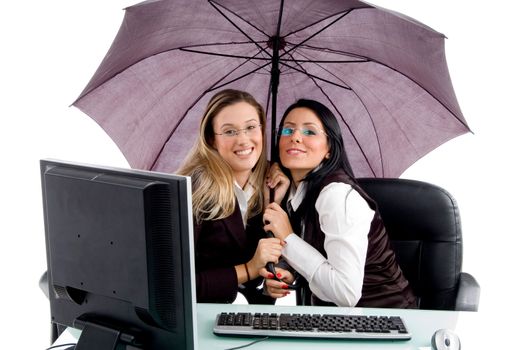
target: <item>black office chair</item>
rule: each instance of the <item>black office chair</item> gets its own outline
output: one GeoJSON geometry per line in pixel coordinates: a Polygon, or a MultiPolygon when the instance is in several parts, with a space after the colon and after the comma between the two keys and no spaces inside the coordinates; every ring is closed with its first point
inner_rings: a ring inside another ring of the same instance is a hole
{"type": "Polygon", "coordinates": [[[462,235],[459,211],[455,199],[445,190],[437,186],[417,180],[397,179],[361,178],[357,180],[361,186],[377,203],[399,263],[404,274],[417,297],[419,309],[430,309],[468,311],[477,311],[479,302],[480,288],[474,277],[462,271],[462,235]]]}

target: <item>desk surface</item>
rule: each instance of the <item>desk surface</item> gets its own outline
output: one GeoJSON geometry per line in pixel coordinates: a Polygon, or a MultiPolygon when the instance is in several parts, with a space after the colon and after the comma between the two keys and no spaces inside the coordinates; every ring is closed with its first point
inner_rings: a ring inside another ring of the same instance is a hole
{"type": "MultiPolygon", "coordinates": [[[[301,339],[277,338],[269,339],[246,348],[250,350],[273,349],[351,349],[416,349],[421,350],[430,348],[430,338],[437,329],[444,328],[455,330],[460,337],[463,349],[491,348],[492,345],[502,345],[499,340],[486,335],[492,329],[488,327],[483,327],[479,313],[443,311],[358,308],[282,306],[254,305],[204,304],[197,304],[198,348],[207,350],[231,348],[249,343],[253,338],[220,337],[213,334],[212,330],[216,315],[221,312],[274,312],[351,314],[360,315],[400,315],[404,320],[407,327],[412,334],[412,339],[408,341],[380,341],[301,339]]],[[[56,345],[77,340],[81,332],[69,328],[54,344],[56,345]]]]}

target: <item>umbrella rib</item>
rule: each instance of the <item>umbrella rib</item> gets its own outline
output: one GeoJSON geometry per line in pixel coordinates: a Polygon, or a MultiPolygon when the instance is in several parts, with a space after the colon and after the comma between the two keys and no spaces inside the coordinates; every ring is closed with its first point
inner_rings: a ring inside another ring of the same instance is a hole
{"type": "MultiPolygon", "coordinates": [[[[363,61],[353,61],[349,62],[341,61],[339,62],[350,63],[357,63],[372,62],[387,68],[405,77],[418,86],[430,96],[444,108],[461,124],[468,130],[471,131],[469,127],[466,122],[465,122],[460,118],[448,107],[440,100],[436,97],[426,88],[409,76],[390,66],[372,58],[368,58],[367,60],[363,61]]],[[[308,63],[326,63],[323,61],[310,61],[306,59],[305,61],[308,61],[308,63]]],[[[294,69],[294,67],[284,64],[290,68],[294,69]]],[[[340,86],[329,81],[325,81],[338,86],[340,86]]],[[[297,50],[295,54],[300,54],[297,50]]],[[[353,53],[349,53],[347,54],[354,55],[353,53]]],[[[330,73],[324,68],[320,66],[323,69],[330,73]]]]}
{"type": "Polygon", "coordinates": [[[337,50],[325,47],[320,47],[304,44],[306,45],[302,45],[302,48],[307,49],[313,50],[314,51],[318,51],[326,53],[331,53],[338,54],[340,55],[353,57],[357,59],[360,59],[362,61],[350,61],[353,62],[365,62],[370,60],[370,58],[366,56],[360,55],[350,52],[339,50],[337,50]]]}
{"type": "MultiPolygon", "coordinates": [[[[222,87],[239,80],[247,76],[260,70],[269,65],[270,65],[271,62],[267,62],[266,64],[250,71],[242,75],[224,83],[220,85],[218,85],[210,89],[210,91],[216,90],[222,87]]],[[[248,59],[247,62],[249,62],[248,59]]],[[[227,74],[228,75],[231,73],[227,74]]]]}
{"type": "MultiPolygon", "coordinates": [[[[404,76],[418,86],[442,106],[461,124],[469,131],[471,131],[468,125],[440,100],[433,95],[423,86],[412,78],[392,67],[374,59],[364,57],[364,61],[356,61],[312,60],[307,59],[301,60],[294,59],[289,50],[282,55],[287,54],[292,58],[286,59],[279,58],[282,65],[298,71],[325,82],[345,89],[352,90],[352,89],[349,85],[344,86],[325,79],[297,69],[290,65],[283,62],[308,63],[312,63],[316,64],[321,63],[363,63],[370,62],[378,64],[387,68],[404,76]]],[[[240,58],[250,60],[268,60],[268,58],[239,56],[207,53],[211,55],[224,56],[235,58],[240,58]]],[[[267,66],[272,62],[270,60],[268,63],[253,71],[244,75],[243,76],[231,81],[232,82],[237,80],[249,74],[267,66]]],[[[323,69],[333,76],[337,77],[325,68],[320,66],[323,69]]],[[[352,53],[348,53],[346,54],[358,57],[360,56],[352,53]]],[[[191,50],[186,50],[180,49],[184,51],[193,51],[191,50]]],[[[295,54],[300,54],[297,50],[295,54]]],[[[298,44],[297,46],[302,44],[298,44]]],[[[263,49],[263,51],[267,52],[263,49]]]]}
{"type": "MultiPolygon", "coordinates": [[[[432,94],[424,87],[419,83],[412,78],[402,73],[398,70],[388,65],[376,60],[370,58],[367,58],[369,62],[373,62],[388,68],[404,76],[410,80],[421,88],[432,97],[441,105],[451,114],[463,125],[467,128],[467,130],[471,131],[467,123],[462,120],[455,113],[440,100],[432,94]]],[[[319,31],[295,46],[291,50],[295,49],[297,46],[301,45],[308,40],[309,40],[315,35],[319,34],[323,30],[325,30],[328,26],[326,26],[319,31]]],[[[351,9],[346,13],[335,21],[331,22],[330,26],[331,25],[345,16],[353,10],[351,9]]],[[[346,53],[354,56],[360,56],[355,54],[351,53],[346,53]]],[[[292,32],[288,35],[293,34],[292,32]]],[[[301,30],[295,31],[297,32],[301,30]]],[[[308,45],[304,45],[308,47],[308,45]]],[[[307,28],[308,26],[304,27],[307,28]]]]}
{"type": "Polygon", "coordinates": [[[308,76],[312,78],[314,78],[332,85],[342,88],[346,90],[351,90],[352,92],[352,88],[350,86],[342,85],[324,78],[315,75],[306,71],[302,70],[299,69],[289,64],[285,63],[282,62],[282,65],[291,69],[295,70],[308,76]]]}
{"type": "MultiPolygon", "coordinates": [[[[273,56],[268,52],[256,41],[252,38],[246,33],[236,24],[221,11],[218,6],[220,6],[226,10],[227,11],[233,14],[256,29],[257,30],[261,32],[260,30],[244,20],[228,9],[218,4],[211,0],[209,0],[209,3],[229,22],[242,34],[254,44],[262,51],[266,53],[269,57],[273,56]]],[[[268,37],[268,35],[264,33],[263,34],[268,37]]]]}
{"type": "Polygon", "coordinates": [[[314,63],[325,63],[329,64],[352,63],[361,63],[368,62],[371,60],[366,59],[358,61],[356,60],[311,60],[307,59],[303,60],[299,59],[286,59],[280,58],[280,62],[287,62],[314,63]]]}
{"type": "MultiPolygon", "coordinates": [[[[382,175],[385,172],[382,153],[382,149],[380,141],[377,135],[378,135],[376,128],[374,120],[371,116],[371,114],[368,109],[366,104],[363,101],[359,95],[355,93],[355,95],[360,101],[367,112],[372,125],[374,129],[380,155],[380,159],[382,168],[382,175]]],[[[354,92],[352,88],[335,74],[330,71],[321,65],[316,65],[321,69],[325,71],[346,85],[354,92]]],[[[380,64],[391,69],[393,69],[378,62],[373,60],[373,62],[380,64]]],[[[407,137],[403,131],[402,133],[407,139],[407,137]]],[[[372,171],[374,175],[374,170],[371,168],[372,171]]],[[[387,106],[384,105],[385,108],[388,109],[387,106]]],[[[382,100],[377,100],[380,102],[382,100]]],[[[334,106],[335,110],[337,108],[334,106]]]]}
{"type": "MultiPolygon", "coordinates": [[[[302,65],[298,64],[301,69],[296,69],[298,71],[303,73],[311,79],[312,81],[329,101],[340,117],[343,123],[346,125],[347,129],[355,140],[359,148],[371,171],[376,178],[377,175],[365,153],[352,130],[350,126],[345,119],[340,111],[329,96],[319,84],[316,80],[317,79],[330,83],[332,83],[325,79],[320,78],[307,72],[307,71],[302,65]]],[[[377,142],[380,153],[381,155],[381,146],[378,139],[374,122],[367,107],[353,89],[346,84],[348,90],[353,92],[355,95],[361,102],[367,112],[368,115],[374,128],[377,142]]],[[[380,157],[382,168],[382,175],[384,172],[383,157],[380,157]]],[[[340,80],[337,76],[328,71],[327,72],[335,77],[340,80]]],[[[345,88],[343,86],[336,84],[333,85],[345,88]]],[[[322,67],[319,67],[325,70],[327,70],[322,67]]],[[[290,68],[295,69],[294,67],[290,68]]]]}
{"type": "MultiPolygon", "coordinates": [[[[213,91],[225,85],[226,84],[216,85],[219,83],[231,74],[242,66],[246,64],[251,61],[248,58],[247,60],[224,75],[218,79],[199,95],[191,104],[186,110],[183,115],[180,119],[174,126],[171,131],[167,139],[171,139],[175,131],[182,122],[186,117],[188,113],[206,93],[213,91]]],[[[165,142],[157,154],[154,160],[150,169],[154,168],[158,161],[160,156],[165,148],[167,143],[165,142]]],[[[268,63],[263,66],[256,68],[258,69],[252,70],[249,74],[255,72],[260,69],[264,68],[266,66],[271,63],[268,63]]],[[[234,81],[238,80],[247,75],[246,74],[233,80],[227,83],[235,82],[234,81]]]]}
{"type": "MultiPolygon", "coordinates": [[[[356,60],[319,60],[305,59],[305,60],[281,58],[283,61],[306,62],[333,63],[357,63],[371,61],[368,57],[348,52],[309,45],[293,44],[296,46],[322,52],[327,52],[356,58],[356,60]]],[[[229,42],[205,43],[192,45],[182,46],[174,49],[179,49],[183,51],[227,57],[240,58],[249,58],[246,56],[216,53],[208,51],[205,51],[194,49],[199,47],[222,46],[230,45],[249,44],[254,43],[251,41],[240,41],[238,42],[233,41],[229,42]]],[[[267,60],[270,58],[264,58],[250,57],[252,59],[267,60]]],[[[265,43],[261,41],[257,43],[265,43]]]]}
{"type": "MultiPolygon", "coordinates": [[[[353,11],[355,9],[351,9],[346,11],[339,17],[310,36],[299,43],[294,45],[293,47],[285,52],[281,56],[289,53],[326,29],[353,11]]],[[[463,125],[469,130],[470,130],[469,126],[463,121],[448,107],[441,101],[432,94],[424,87],[413,79],[404,74],[403,75],[405,76],[425,91],[431,96],[450,113],[463,125]]],[[[395,69],[387,65],[373,59],[370,59],[370,61],[377,63],[395,71],[401,74],[402,73],[395,69]]],[[[291,33],[287,34],[287,36],[296,33],[309,27],[326,19],[326,18],[317,22],[291,33]]]]}
{"type": "MultiPolygon", "coordinates": [[[[198,44],[183,46],[180,48],[185,48],[189,47],[190,48],[204,46],[213,46],[217,45],[219,46],[223,45],[240,44],[251,44],[254,42],[250,41],[232,41],[228,42],[224,42],[206,43],[198,44]]],[[[259,42],[262,43],[264,42],[259,42]]]]}
{"type": "Polygon", "coordinates": [[[463,121],[448,107],[440,100],[431,93],[428,89],[423,86],[418,82],[411,77],[388,65],[376,60],[370,58],[370,62],[378,64],[391,70],[405,77],[419,87],[430,96],[443,107],[461,124],[468,130],[471,131],[468,125],[463,121]]]}
{"type": "MultiPolygon", "coordinates": [[[[249,56],[226,54],[197,50],[184,48],[183,48],[178,49],[182,51],[189,52],[203,54],[212,56],[216,56],[234,58],[240,58],[248,60],[264,60],[268,61],[269,59],[268,58],[249,56]]],[[[259,53],[262,51],[258,52],[259,53]]]]}
{"type": "MultiPolygon", "coordinates": [[[[295,50],[295,49],[319,34],[320,33],[324,31],[335,23],[339,21],[348,15],[354,9],[351,9],[344,12],[337,18],[305,39],[299,43],[294,45],[291,49],[286,50],[281,56],[282,56],[289,53],[290,52],[295,50]]],[[[313,25],[322,21],[326,19],[323,19],[319,21],[311,24],[302,29],[301,30],[302,30],[313,25]]],[[[301,31],[299,29],[298,31],[287,34],[287,36],[288,36],[299,31],[301,31]]]]}
{"type": "Polygon", "coordinates": [[[210,87],[205,93],[211,91],[216,90],[222,87],[239,80],[245,77],[262,69],[271,64],[271,61],[269,61],[263,65],[256,68],[236,78],[223,83],[224,84],[218,85],[217,84],[224,79],[233,72],[245,64],[252,61],[253,58],[257,55],[261,53],[261,51],[257,52],[253,57],[246,57],[246,61],[225,75],[210,87]]]}
{"type": "MultiPolygon", "coordinates": [[[[182,51],[195,53],[207,55],[225,57],[234,58],[238,58],[254,60],[261,60],[268,61],[270,58],[262,57],[257,57],[251,56],[253,57],[239,55],[227,54],[198,50],[189,48],[190,46],[186,47],[182,47],[178,49],[182,51]]],[[[368,59],[364,59],[359,61],[353,60],[312,60],[304,59],[306,60],[291,59],[281,58],[280,61],[291,62],[296,62],[309,63],[313,62],[318,63],[326,63],[328,64],[333,63],[337,64],[342,63],[359,63],[368,62],[368,59]]],[[[201,46],[200,44],[196,46],[201,46]]]]}
{"type": "MultiPolygon", "coordinates": [[[[262,34],[268,37],[268,34],[263,31],[262,30],[251,23],[247,21],[236,13],[229,9],[219,4],[212,0],[209,0],[210,3],[215,3],[216,5],[221,7],[230,13],[234,16],[238,18],[262,34]]],[[[221,11],[216,8],[220,13],[221,11]]],[[[213,5],[212,5],[212,6],[216,7],[213,5]]]]}
{"type": "MultiPolygon", "coordinates": [[[[322,18],[319,20],[315,22],[313,22],[305,26],[287,34],[287,36],[294,34],[295,34],[315,25],[324,21],[331,17],[338,16],[336,15],[343,14],[342,18],[354,10],[358,9],[367,8],[374,8],[371,6],[364,6],[366,7],[355,8],[346,10],[336,13],[334,13],[329,16],[322,18]]],[[[332,25],[333,21],[329,26],[332,25]]],[[[323,28],[324,29],[327,27],[323,28]]]]}

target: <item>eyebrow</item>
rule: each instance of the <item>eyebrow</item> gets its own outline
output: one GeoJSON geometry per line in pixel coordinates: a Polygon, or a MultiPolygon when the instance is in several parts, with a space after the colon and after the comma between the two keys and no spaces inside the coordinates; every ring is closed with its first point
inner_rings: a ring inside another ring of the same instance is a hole
{"type": "MultiPolygon", "coordinates": [[[[230,123],[225,123],[220,126],[220,128],[229,127],[237,127],[238,125],[230,123]]],[[[259,120],[254,119],[250,119],[242,123],[243,124],[245,125],[252,122],[258,122],[259,124],[259,120]]]]}
{"type": "MultiPolygon", "coordinates": [[[[316,124],[317,123],[311,122],[306,122],[308,123],[303,123],[299,125],[312,126],[314,126],[322,130],[323,130],[323,127],[316,124]]],[[[297,124],[293,122],[286,122],[282,125],[284,126],[289,125],[296,126],[297,124]]]]}

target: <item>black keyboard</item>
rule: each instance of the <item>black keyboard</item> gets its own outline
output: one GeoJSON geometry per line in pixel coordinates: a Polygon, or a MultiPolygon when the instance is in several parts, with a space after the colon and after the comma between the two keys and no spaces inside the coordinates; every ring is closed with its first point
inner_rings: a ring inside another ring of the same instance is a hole
{"type": "Polygon", "coordinates": [[[243,336],[295,337],[304,338],[364,339],[407,340],[412,337],[400,316],[369,316],[355,315],[321,314],[257,313],[225,313],[217,314],[213,332],[217,335],[243,336]]]}

